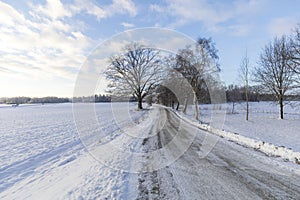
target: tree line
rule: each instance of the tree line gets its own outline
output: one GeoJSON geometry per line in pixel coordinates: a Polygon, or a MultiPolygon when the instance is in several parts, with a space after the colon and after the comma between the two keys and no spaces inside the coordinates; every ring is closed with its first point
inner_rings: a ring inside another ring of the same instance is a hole
{"type": "Polygon", "coordinates": [[[111,96],[106,95],[102,94],[97,95],[97,94],[93,96],[68,98],[64,98],[52,96],[44,97],[4,97],[0,98],[0,104],[32,104],[43,103],[41,104],[48,103],[58,103],[77,102],[111,102],[111,96]]]}
{"type": "MultiPolygon", "coordinates": [[[[249,103],[250,102],[269,101],[275,101],[277,100],[275,96],[273,94],[269,93],[265,93],[262,89],[262,88],[256,85],[252,86],[248,85],[247,93],[244,86],[234,85],[232,84],[226,87],[226,96],[227,102],[246,102],[248,98],[249,103]]],[[[300,101],[300,94],[294,93],[296,94],[291,94],[285,95],[285,101],[300,101]]]]}
{"type": "Polygon", "coordinates": [[[70,102],[79,103],[88,103],[97,102],[95,103],[102,102],[111,102],[111,96],[102,94],[103,95],[99,94],[100,95],[95,94],[94,96],[88,96],[76,97],[72,97],[74,98],[70,99],[70,102]]]}
{"type": "Polygon", "coordinates": [[[70,99],[68,98],[62,98],[51,96],[47,97],[13,97],[5,98],[7,97],[0,98],[0,103],[3,104],[24,104],[41,103],[61,103],[70,102],[70,99]]]}
{"type": "Polygon", "coordinates": [[[176,104],[177,109],[180,105],[184,106],[183,112],[185,112],[188,104],[195,104],[195,117],[198,117],[198,101],[201,99],[209,103],[210,99],[208,84],[212,87],[216,88],[221,87],[215,79],[215,75],[220,71],[218,60],[217,50],[212,40],[204,38],[199,38],[195,46],[187,46],[179,50],[176,55],[162,56],[161,51],[153,48],[149,48],[137,43],[128,44],[124,48],[124,52],[120,55],[115,55],[110,58],[110,65],[105,73],[106,77],[110,81],[107,92],[116,96],[133,96],[138,102],[138,109],[143,109],[142,102],[146,99],[147,102],[155,101],[164,104],[171,101],[173,106],[176,104]]]}
{"type": "Polygon", "coordinates": [[[107,80],[110,81],[107,92],[116,96],[133,96],[138,102],[138,109],[143,109],[142,102],[146,101],[151,104],[152,100],[177,109],[182,105],[182,111],[185,112],[188,104],[194,104],[195,119],[199,113],[198,103],[219,103],[211,101],[212,93],[216,94],[224,92],[226,96],[226,101],[235,102],[243,100],[247,102],[247,114],[246,119],[248,120],[249,101],[255,101],[274,100],[278,102],[280,109],[280,118],[283,118],[283,101],[290,99],[299,99],[299,95],[297,89],[299,88],[300,60],[300,24],[290,36],[277,37],[262,50],[259,60],[254,68],[250,64],[247,54],[242,60],[240,68],[241,86],[230,85],[226,87],[218,79],[218,74],[220,70],[218,51],[214,43],[211,38],[199,38],[194,46],[186,46],[179,50],[175,55],[163,56],[160,50],[149,48],[141,44],[135,43],[126,45],[123,50],[123,54],[110,57],[109,67],[105,73],[107,80]]]}
{"type": "Polygon", "coordinates": [[[283,118],[284,101],[289,100],[299,100],[300,68],[300,25],[294,29],[292,35],[277,37],[263,48],[256,66],[252,66],[246,53],[240,64],[240,85],[230,85],[226,87],[219,79],[218,75],[221,70],[219,62],[218,51],[215,44],[211,38],[199,38],[193,46],[186,46],[179,50],[174,54],[163,54],[161,50],[150,48],[138,43],[126,44],[121,55],[114,55],[109,58],[109,65],[105,73],[106,78],[109,82],[107,91],[108,95],[97,95],[85,97],[64,98],[52,97],[33,98],[27,97],[1,98],[0,103],[20,104],[21,103],[52,103],[75,102],[100,102],[123,101],[132,101],[136,100],[138,109],[143,109],[143,102],[151,103],[155,102],[170,106],[177,109],[181,108],[185,114],[188,105],[194,105],[194,113],[196,120],[199,115],[198,103],[218,103],[233,102],[246,101],[246,119],[248,120],[249,101],[258,101],[273,100],[278,102],[280,118],[283,118]]]}

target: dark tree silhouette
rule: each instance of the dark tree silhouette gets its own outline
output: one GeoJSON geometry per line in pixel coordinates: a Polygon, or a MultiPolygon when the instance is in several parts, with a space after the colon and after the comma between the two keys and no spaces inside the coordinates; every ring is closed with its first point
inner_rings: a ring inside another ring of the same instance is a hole
{"type": "Polygon", "coordinates": [[[161,61],[160,56],[160,52],[157,50],[145,47],[136,43],[125,46],[124,53],[125,54],[112,56],[110,59],[110,64],[106,72],[106,78],[111,81],[109,85],[109,90],[113,95],[120,96],[133,95],[137,99],[138,103],[138,109],[142,109],[142,102],[145,97],[152,92],[155,87],[159,82],[161,72],[162,72],[160,63],[161,61]]]}
{"type": "Polygon", "coordinates": [[[280,118],[283,119],[284,111],[283,112],[284,106],[284,102],[285,96],[287,91],[292,90],[296,87],[295,82],[296,84],[297,79],[296,75],[293,69],[290,57],[291,57],[290,52],[291,54],[289,43],[286,37],[282,36],[281,38],[275,38],[273,42],[266,45],[263,51],[260,56],[259,67],[255,68],[254,76],[254,80],[261,85],[265,92],[269,92],[275,96],[280,108],[280,118]]]}

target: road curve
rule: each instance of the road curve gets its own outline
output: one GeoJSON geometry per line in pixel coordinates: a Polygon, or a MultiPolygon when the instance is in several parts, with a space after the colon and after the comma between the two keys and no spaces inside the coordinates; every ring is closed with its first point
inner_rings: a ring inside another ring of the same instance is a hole
{"type": "MultiPolygon", "coordinates": [[[[183,154],[174,162],[169,165],[158,170],[146,172],[141,172],[133,176],[137,179],[136,194],[129,197],[139,199],[300,199],[300,176],[292,171],[280,165],[278,161],[250,148],[247,148],[228,141],[222,138],[218,138],[218,142],[210,153],[204,159],[200,156],[203,150],[202,144],[207,132],[200,130],[187,122],[183,121],[172,111],[163,107],[157,107],[154,109],[159,109],[159,115],[163,116],[167,119],[162,126],[158,116],[148,137],[144,139],[141,144],[141,148],[147,151],[154,151],[160,149],[164,149],[162,159],[169,159],[166,155],[172,155],[172,152],[176,151],[177,146],[167,146],[176,136],[180,135],[182,140],[186,137],[193,137],[192,133],[196,133],[192,143],[183,154]]],[[[146,157],[144,163],[153,162],[150,157],[146,157]]]]}

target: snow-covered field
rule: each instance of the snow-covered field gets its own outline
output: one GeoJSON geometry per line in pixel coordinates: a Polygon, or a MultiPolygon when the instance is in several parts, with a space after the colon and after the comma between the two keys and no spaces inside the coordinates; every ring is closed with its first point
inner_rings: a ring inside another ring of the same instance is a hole
{"type": "MultiPolygon", "coordinates": [[[[238,169],[239,176],[248,178],[258,176],[277,176],[278,180],[265,183],[264,189],[272,194],[273,189],[269,191],[268,184],[287,184],[295,171],[299,172],[298,166],[291,165],[264,155],[258,152],[221,139],[205,160],[200,158],[202,141],[207,133],[187,124],[178,129],[179,120],[173,112],[165,108],[161,108],[139,111],[135,110],[136,105],[131,103],[100,103],[91,108],[91,104],[73,104],[67,104],[23,105],[18,107],[0,106],[0,199],[131,199],[136,197],[161,196],[166,195],[172,199],[181,197],[197,198],[197,191],[205,192],[209,196],[210,189],[215,185],[214,191],[220,196],[225,192],[231,191],[229,195],[239,194],[232,191],[236,190],[243,195],[243,190],[237,188],[240,184],[235,175],[238,169]],[[128,173],[127,169],[136,169],[148,162],[153,166],[166,162],[177,153],[180,142],[188,143],[187,136],[192,133],[197,133],[194,142],[184,155],[161,170],[147,173],[128,173]],[[159,151],[162,160],[154,162],[142,153],[151,151],[166,145],[167,152],[159,151]],[[179,134],[182,130],[182,138],[172,149],[167,142],[179,134]],[[102,149],[110,142],[118,147],[124,148],[122,153],[116,152],[114,148],[102,149]],[[224,179],[213,182],[211,177],[217,170],[224,179]],[[269,173],[271,167],[275,174],[266,174],[260,170],[263,165],[269,173]],[[135,158],[126,154],[127,150],[132,153],[137,153],[135,158]],[[122,133],[127,130],[138,139],[122,133]],[[203,186],[202,182],[206,176],[207,185],[203,186]],[[193,194],[183,192],[190,189],[193,194]],[[224,163],[225,158],[229,159],[228,164],[224,163]],[[188,182],[194,178],[200,181],[188,182]],[[169,120],[166,124],[162,116],[169,120]],[[233,184],[226,189],[225,184],[233,184]],[[206,174],[208,168],[214,169],[206,174]],[[97,160],[97,153],[102,156],[97,160]],[[186,183],[181,185],[181,178],[186,183]],[[289,178],[285,183],[283,178],[289,178]],[[96,119],[91,118],[95,113],[96,119]],[[249,159],[244,155],[250,155],[249,159]]],[[[281,146],[283,145],[295,151],[299,151],[299,124],[300,114],[299,109],[286,107],[286,119],[278,121],[277,106],[264,102],[250,104],[250,119],[247,123],[244,119],[244,109],[242,104],[236,105],[236,114],[230,114],[231,105],[223,106],[219,108],[228,110],[223,128],[227,131],[281,146]]],[[[209,123],[211,116],[211,105],[200,105],[200,120],[209,123]]],[[[265,178],[260,179],[256,177],[253,184],[259,188],[265,178]]],[[[296,186],[291,186],[289,190],[284,191],[294,195],[296,186]]],[[[273,190],[278,192],[285,189],[279,186],[273,190]]],[[[255,191],[250,188],[249,193],[255,191]]],[[[188,114],[192,113],[191,107],[188,114]]]]}
{"type": "MultiPolygon", "coordinates": [[[[267,143],[274,146],[273,148],[276,150],[284,147],[283,151],[287,151],[291,150],[294,152],[300,152],[300,102],[290,102],[284,106],[284,119],[279,119],[278,105],[273,102],[249,102],[249,120],[245,121],[245,117],[246,108],[245,103],[236,103],[235,105],[234,112],[232,112],[232,103],[218,105],[215,109],[212,105],[204,104],[206,105],[199,105],[200,113],[199,118],[202,122],[210,124],[213,110],[213,108],[215,113],[219,110],[226,110],[225,120],[222,128],[225,132],[218,132],[219,135],[225,136],[231,133],[233,133],[229,139],[240,140],[244,140],[236,137],[244,136],[258,142],[255,145],[252,140],[250,146],[253,147],[260,144],[259,142],[263,143],[267,143]]],[[[187,116],[191,119],[193,118],[193,106],[188,106],[187,116]]],[[[270,149],[266,149],[266,153],[269,151],[274,151],[270,149]]],[[[293,157],[290,161],[295,161],[293,157]]],[[[241,141],[243,145],[246,142],[241,141]]],[[[286,152],[279,152],[279,154],[286,152]]]]}
{"type": "MultiPolygon", "coordinates": [[[[56,197],[61,197],[60,190],[67,189],[63,186],[70,187],[79,186],[84,183],[83,171],[89,171],[92,177],[94,172],[104,179],[114,179],[110,169],[106,170],[106,166],[99,167],[99,163],[90,157],[76,130],[76,125],[73,118],[72,105],[71,103],[62,104],[32,105],[18,107],[4,106],[0,108],[0,189],[0,199],[6,198],[11,199],[11,192],[27,186],[28,182],[36,182],[36,188],[31,188],[28,192],[28,198],[38,197],[39,193],[35,197],[33,191],[41,191],[45,187],[49,187],[45,183],[53,181],[51,177],[53,173],[57,173],[55,177],[62,179],[54,181],[58,191],[52,191],[51,195],[45,194],[48,198],[56,197]],[[78,164],[76,168],[67,170],[67,164],[75,160],[78,164]],[[71,178],[67,175],[70,171],[78,175],[71,178]],[[109,171],[111,173],[104,173],[109,171]]],[[[95,104],[95,108],[98,124],[97,130],[101,131],[102,138],[104,134],[108,135],[113,132],[133,121],[137,121],[146,112],[134,112],[135,104],[129,104],[131,119],[125,118],[117,124],[113,115],[116,114],[120,117],[122,113],[116,113],[112,112],[111,104],[95,104]]],[[[87,119],[84,123],[87,128],[96,126],[87,119]]],[[[116,110],[120,107],[124,107],[124,103],[114,103],[113,106],[116,110]]],[[[88,104],[76,104],[77,107],[85,109],[88,104]]],[[[15,198],[23,198],[26,196],[19,196],[17,192],[15,198]]],[[[105,191],[101,190],[105,196],[105,191]]],[[[88,187],[82,187],[87,190],[88,187]]]]}

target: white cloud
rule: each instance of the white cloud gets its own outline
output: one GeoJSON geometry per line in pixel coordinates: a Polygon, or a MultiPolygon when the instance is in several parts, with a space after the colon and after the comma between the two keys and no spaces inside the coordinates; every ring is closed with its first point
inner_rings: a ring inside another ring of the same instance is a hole
{"type": "Polygon", "coordinates": [[[129,16],[136,16],[137,14],[137,9],[134,3],[130,0],[113,0],[113,4],[107,7],[110,14],[116,14],[118,13],[125,14],[127,13],[131,15],[129,16]]]}
{"type": "Polygon", "coordinates": [[[13,26],[15,25],[15,21],[21,21],[25,22],[25,19],[23,15],[18,12],[12,7],[9,5],[2,2],[0,2],[0,7],[1,13],[0,11],[1,24],[4,23],[9,26],[13,26]]]}
{"type": "Polygon", "coordinates": [[[41,11],[39,12],[43,13],[49,17],[53,20],[54,20],[65,17],[71,17],[72,13],[67,9],[64,6],[61,2],[60,0],[47,0],[47,2],[45,6],[39,5],[36,10],[41,11]]]}
{"type": "Polygon", "coordinates": [[[131,16],[137,15],[137,8],[134,3],[130,0],[113,0],[112,4],[105,5],[101,5],[95,1],[75,0],[74,4],[62,4],[60,0],[47,0],[46,5],[40,5],[36,6],[32,5],[35,9],[39,13],[47,16],[54,20],[60,19],[66,17],[70,17],[83,12],[95,16],[98,20],[106,18],[111,17],[118,14],[128,14],[131,16]]]}
{"type": "Polygon", "coordinates": [[[131,23],[124,22],[120,24],[126,29],[135,27],[135,25],[131,23]]]}
{"type": "Polygon", "coordinates": [[[50,17],[48,12],[42,13],[41,6],[36,6],[41,9],[35,11],[31,11],[30,15],[34,18],[30,20],[11,6],[7,4],[0,2],[0,6],[1,12],[0,16],[3,20],[0,26],[0,39],[1,37],[0,50],[1,54],[0,57],[1,69],[0,73],[5,76],[16,77],[22,76],[28,79],[40,79],[45,80],[57,77],[73,80],[77,73],[66,67],[73,67],[78,69],[85,58],[86,51],[90,48],[92,40],[71,26],[58,19],[62,16],[59,11],[51,16],[50,17]]]}
{"type": "MultiPolygon", "coordinates": [[[[132,1],[128,0],[114,1],[110,4],[101,6],[95,1],[91,1],[75,0],[75,3],[62,4],[60,0],[49,0],[42,4],[35,4],[29,3],[30,10],[27,11],[29,16],[25,13],[20,12],[8,4],[0,1],[0,16],[1,20],[0,29],[0,75],[8,79],[14,79],[47,81],[51,80],[54,85],[59,83],[53,80],[62,79],[71,81],[75,80],[77,73],[86,56],[95,44],[93,40],[83,33],[81,29],[86,26],[82,21],[72,18],[76,15],[82,13],[87,13],[95,17],[99,20],[105,18],[112,17],[118,14],[126,14],[132,16],[137,15],[137,9],[132,1]]],[[[22,87],[12,88],[8,90],[16,90],[15,94],[18,95],[20,91],[17,92],[18,88],[25,88],[23,84],[22,87]]],[[[73,94],[70,90],[67,95],[73,94]]],[[[9,94],[14,92],[9,91],[9,94]]]]}
{"type": "Polygon", "coordinates": [[[290,18],[277,18],[273,20],[272,20],[268,27],[268,29],[269,33],[273,36],[280,36],[291,33],[293,28],[296,27],[297,23],[298,22],[294,19],[290,18]]]}
{"type": "Polygon", "coordinates": [[[102,8],[96,5],[92,2],[91,1],[77,0],[74,5],[71,5],[70,7],[71,11],[72,9],[73,15],[83,12],[85,12],[91,15],[96,16],[98,20],[101,19],[106,18],[107,16],[107,12],[102,8]]]}
{"type": "Polygon", "coordinates": [[[98,20],[106,18],[111,17],[117,14],[128,14],[131,16],[135,16],[137,13],[137,9],[134,3],[130,0],[114,0],[112,4],[100,6],[90,1],[80,0],[76,0],[75,4],[69,7],[72,11],[74,15],[81,12],[85,12],[91,15],[92,15],[96,16],[98,20]]]}

